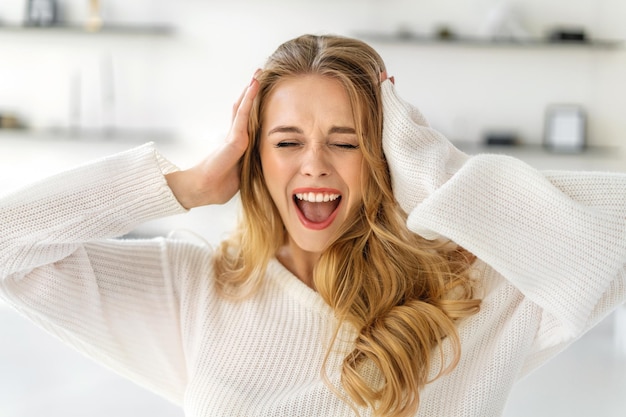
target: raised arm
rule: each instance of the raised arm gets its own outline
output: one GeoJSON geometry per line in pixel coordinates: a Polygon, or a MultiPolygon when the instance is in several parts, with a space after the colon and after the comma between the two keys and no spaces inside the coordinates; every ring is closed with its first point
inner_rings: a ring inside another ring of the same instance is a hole
{"type": "Polygon", "coordinates": [[[233,126],[225,144],[219,151],[190,170],[179,171],[162,157],[150,144],[92,162],[46,179],[0,198],[0,296],[22,313],[65,342],[121,374],[177,403],[182,403],[187,379],[185,343],[185,309],[191,308],[183,295],[187,285],[193,285],[193,280],[211,273],[211,249],[164,239],[138,241],[115,239],[131,231],[142,222],[184,212],[187,207],[228,201],[238,190],[238,161],[247,144],[247,116],[259,83],[253,81],[235,107],[233,126]]]}
{"type": "Polygon", "coordinates": [[[517,159],[501,155],[481,155],[469,157],[452,146],[445,137],[429,127],[416,109],[401,99],[389,81],[382,84],[385,114],[384,143],[397,198],[408,214],[408,228],[430,239],[441,237],[450,239],[473,253],[500,273],[527,296],[559,320],[565,333],[576,335],[585,329],[594,310],[609,287],[622,292],[612,299],[614,304],[624,300],[624,283],[626,279],[626,174],[600,173],[540,172],[517,159]],[[610,285],[614,280],[620,280],[621,285],[610,285]]]}
{"type": "Polygon", "coordinates": [[[167,266],[164,242],[152,241],[143,243],[105,239],[125,234],[144,221],[184,211],[172,194],[162,174],[175,168],[163,160],[149,144],[141,147],[87,164],[43,180],[0,199],[0,294],[8,303],[42,327],[72,346],[118,372],[177,402],[181,401],[186,371],[180,336],[179,307],[175,282],[167,266]]]}

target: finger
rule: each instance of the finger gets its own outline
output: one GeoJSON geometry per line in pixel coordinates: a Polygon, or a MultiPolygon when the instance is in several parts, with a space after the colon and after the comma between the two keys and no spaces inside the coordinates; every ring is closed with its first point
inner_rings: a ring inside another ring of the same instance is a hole
{"type": "Polygon", "coordinates": [[[234,123],[235,118],[238,111],[246,95],[246,94],[252,85],[256,80],[257,76],[261,73],[261,69],[257,69],[254,74],[252,80],[251,80],[249,85],[245,88],[243,90],[236,102],[233,104],[231,116],[231,124],[234,123]]]}
{"type": "Polygon", "coordinates": [[[392,82],[391,83],[395,85],[395,78],[394,76],[388,77],[387,71],[385,70],[380,73],[380,81],[381,83],[386,80],[388,79],[392,82]]]}
{"type": "Polygon", "coordinates": [[[251,82],[244,92],[235,112],[232,126],[234,130],[247,130],[248,120],[254,101],[259,89],[259,84],[256,78],[252,78],[251,82]]]}
{"type": "Polygon", "coordinates": [[[233,123],[237,112],[243,100],[245,95],[248,88],[247,86],[246,88],[244,88],[239,97],[233,105],[232,107],[231,114],[231,124],[233,123]]]}
{"type": "Polygon", "coordinates": [[[243,152],[247,147],[249,142],[248,131],[248,124],[250,115],[254,100],[259,90],[259,84],[257,80],[253,79],[247,88],[239,105],[235,113],[229,134],[226,142],[238,150],[235,152],[243,152]]]}

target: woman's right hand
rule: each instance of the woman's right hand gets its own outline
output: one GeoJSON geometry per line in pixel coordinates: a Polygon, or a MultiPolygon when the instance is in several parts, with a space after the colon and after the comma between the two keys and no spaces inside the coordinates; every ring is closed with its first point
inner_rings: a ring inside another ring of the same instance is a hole
{"type": "Polygon", "coordinates": [[[259,90],[259,84],[256,78],[261,70],[257,70],[254,76],[233,107],[232,124],[225,141],[216,151],[188,170],[177,171],[166,175],[167,182],[175,196],[182,206],[188,209],[200,206],[214,204],[222,204],[227,202],[239,191],[240,175],[239,166],[240,160],[248,146],[249,141],[248,132],[248,122],[253,102],[259,90]]]}

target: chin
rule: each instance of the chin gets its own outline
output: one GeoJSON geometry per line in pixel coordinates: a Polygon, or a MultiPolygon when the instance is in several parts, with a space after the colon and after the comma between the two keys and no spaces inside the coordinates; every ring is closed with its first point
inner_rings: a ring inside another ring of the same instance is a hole
{"type": "Polygon", "coordinates": [[[298,249],[304,252],[315,254],[320,254],[326,250],[330,245],[330,243],[310,242],[301,243],[297,242],[294,242],[298,249]]]}
{"type": "Polygon", "coordinates": [[[330,246],[335,240],[328,236],[324,237],[318,236],[320,237],[310,237],[302,238],[304,237],[295,238],[292,236],[290,240],[293,245],[297,247],[297,249],[304,252],[316,254],[320,254],[330,247],[330,246]]]}

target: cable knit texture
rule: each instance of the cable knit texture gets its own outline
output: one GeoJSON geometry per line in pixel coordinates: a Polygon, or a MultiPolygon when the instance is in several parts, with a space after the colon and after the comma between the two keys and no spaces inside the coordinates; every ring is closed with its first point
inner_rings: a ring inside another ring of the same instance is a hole
{"type": "Polygon", "coordinates": [[[449,179],[463,164],[469,157],[453,146],[442,134],[430,127],[427,121],[418,109],[400,98],[396,93],[393,83],[389,80],[382,82],[384,130],[383,128],[383,144],[384,152],[388,160],[393,183],[394,193],[401,207],[408,213],[449,179]]]}
{"type": "MultiPolygon", "coordinates": [[[[270,263],[262,286],[255,296],[241,303],[222,300],[213,289],[212,248],[174,239],[131,240],[116,239],[146,220],[184,212],[165,183],[163,174],[176,168],[159,156],[151,144],[76,168],[0,198],[0,295],[18,310],[67,343],[119,373],[182,406],[189,417],[244,416],[353,416],[352,410],[325,385],[320,372],[336,320],[320,297],[274,260],[270,263]]],[[[389,81],[382,84],[385,114],[385,151],[391,167],[396,195],[409,216],[409,228],[429,238],[448,237],[479,256],[474,269],[481,281],[482,311],[459,324],[463,358],[452,373],[424,387],[418,416],[499,416],[513,383],[560,351],[626,299],[626,174],[539,172],[512,158],[493,155],[467,156],[455,149],[444,137],[430,128],[416,110],[399,98],[389,81]]],[[[338,388],[341,359],[352,350],[353,329],[343,327],[325,369],[332,383],[338,388]]],[[[362,416],[371,416],[370,410],[360,410],[362,416]]],[[[433,363],[433,375],[440,364],[433,363]]]]}

